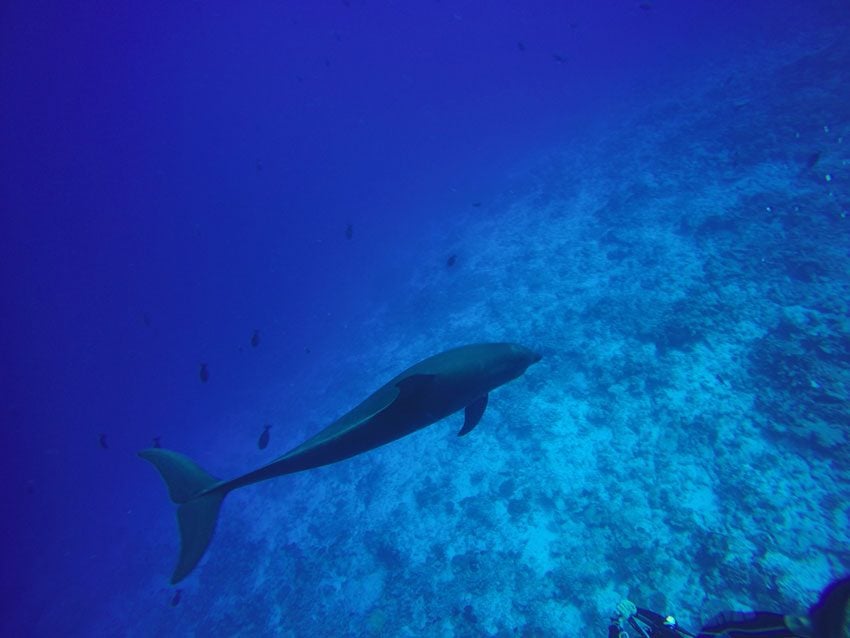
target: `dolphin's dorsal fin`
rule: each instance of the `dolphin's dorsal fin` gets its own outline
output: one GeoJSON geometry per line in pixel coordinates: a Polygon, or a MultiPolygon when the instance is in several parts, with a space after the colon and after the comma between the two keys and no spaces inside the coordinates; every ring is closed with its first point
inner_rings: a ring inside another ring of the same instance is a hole
{"type": "Polygon", "coordinates": [[[406,377],[394,383],[387,384],[374,393],[358,406],[341,417],[319,433],[277,459],[273,463],[277,462],[285,458],[302,453],[308,449],[321,445],[334,438],[341,436],[346,432],[358,427],[390,407],[403,395],[414,394],[425,389],[437,376],[432,374],[415,374],[406,377]]]}
{"type": "Polygon", "coordinates": [[[480,421],[485,411],[488,401],[488,394],[485,394],[469,404],[465,409],[465,418],[463,426],[457,436],[463,436],[470,432],[480,421]]]}

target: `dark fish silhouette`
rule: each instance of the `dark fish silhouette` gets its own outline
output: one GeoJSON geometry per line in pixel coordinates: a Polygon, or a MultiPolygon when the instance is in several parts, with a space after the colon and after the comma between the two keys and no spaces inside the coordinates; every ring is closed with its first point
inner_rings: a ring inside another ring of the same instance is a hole
{"type": "Polygon", "coordinates": [[[522,41],[518,41],[517,44],[518,49],[522,52],[526,51],[526,47],[524,43],[522,41]]]}
{"type": "Polygon", "coordinates": [[[263,431],[260,436],[258,440],[258,448],[262,450],[266,448],[269,442],[270,436],[270,425],[266,424],[263,431]]]}
{"type": "Polygon", "coordinates": [[[353,225],[349,223],[346,228],[345,235],[348,240],[352,239],[353,235],[353,225]]]}
{"type": "Polygon", "coordinates": [[[260,343],[260,339],[259,330],[255,329],[253,332],[250,343],[251,343],[251,346],[256,348],[259,344],[260,343]]]}
{"type": "Polygon", "coordinates": [[[102,432],[99,436],[99,443],[100,447],[104,449],[108,449],[108,445],[106,439],[106,434],[102,432]]]}
{"type": "Polygon", "coordinates": [[[456,412],[464,412],[464,423],[457,435],[466,435],[479,423],[487,406],[489,392],[523,375],[527,368],[541,359],[539,354],[520,345],[508,343],[483,343],[454,348],[421,361],[400,373],[326,428],[285,454],[254,470],[230,480],[220,480],[207,472],[186,456],[166,449],[146,449],[139,455],[154,465],[167,485],[170,498],[178,505],[177,515],[181,539],[180,557],[170,581],[175,584],[186,577],[200,561],[212,538],[222,501],[229,492],[254,483],[338,462],[369,451],[411,434],[456,412]]]}
{"type": "Polygon", "coordinates": [[[562,64],[566,63],[567,62],[567,58],[566,57],[562,55],[557,53],[553,53],[553,58],[557,63],[562,64]]]}
{"type": "Polygon", "coordinates": [[[157,437],[153,437],[153,447],[156,448],[161,448],[161,440],[160,442],[161,437],[159,436],[155,436],[157,437]]]}
{"type": "Polygon", "coordinates": [[[152,321],[150,316],[147,312],[143,312],[142,315],[143,322],[146,327],[151,327],[151,325],[152,321]]]}
{"type": "Polygon", "coordinates": [[[473,202],[473,207],[480,208],[482,204],[480,201],[473,202]]]}
{"type": "Polygon", "coordinates": [[[201,363],[199,375],[201,382],[206,383],[209,379],[209,373],[208,368],[206,363],[201,363]]]}
{"type": "Polygon", "coordinates": [[[179,603],[181,599],[182,595],[182,589],[177,589],[174,594],[171,600],[171,605],[172,607],[176,607],[179,603]]]}
{"type": "Polygon", "coordinates": [[[453,267],[456,264],[457,258],[455,254],[451,254],[448,258],[446,262],[446,266],[449,268],[453,267]]]}
{"type": "Polygon", "coordinates": [[[817,163],[819,162],[820,158],[820,152],[817,152],[810,154],[806,160],[806,168],[810,169],[814,168],[817,163]]]}

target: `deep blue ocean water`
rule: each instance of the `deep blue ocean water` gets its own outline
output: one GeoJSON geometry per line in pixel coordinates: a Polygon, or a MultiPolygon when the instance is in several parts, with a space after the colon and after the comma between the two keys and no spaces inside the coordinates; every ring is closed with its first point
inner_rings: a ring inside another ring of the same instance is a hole
{"type": "Polygon", "coordinates": [[[804,612],[826,583],[850,571],[850,5],[838,0],[520,2],[422,1],[75,3],[6,1],[0,9],[0,264],[4,287],[2,310],[3,551],[0,635],[13,636],[602,636],[620,598],[676,616],[691,630],[722,609],[804,612]],[[226,497],[212,544],[198,568],[175,587],[168,582],[179,552],[177,526],[165,486],[137,453],[154,442],[185,454],[216,475],[231,478],[272,460],[320,430],[406,367],[452,346],[507,340],[537,349],[544,358],[519,379],[493,391],[480,426],[460,439],[461,415],[348,461],[248,487],[226,497]],[[265,424],[271,425],[269,446],[257,448],[265,424]]]}

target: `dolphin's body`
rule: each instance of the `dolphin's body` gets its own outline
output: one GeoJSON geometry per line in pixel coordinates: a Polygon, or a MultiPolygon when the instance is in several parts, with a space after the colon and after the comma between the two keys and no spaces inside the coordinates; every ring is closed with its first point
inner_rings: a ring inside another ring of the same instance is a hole
{"type": "Polygon", "coordinates": [[[167,485],[172,501],[178,504],[177,513],[181,538],[180,556],[170,582],[177,583],[188,575],[200,560],[211,540],[221,503],[230,490],[268,479],[337,462],[378,447],[416,431],[464,408],[465,420],[459,435],[464,435],[473,429],[483,415],[490,391],[522,375],[530,365],[540,360],[540,355],[522,346],[508,343],[486,343],[459,347],[428,358],[407,369],[380,388],[355,408],[303,443],[270,463],[227,482],[213,477],[184,455],[160,448],[151,448],[138,453],[156,467],[167,485]]]}

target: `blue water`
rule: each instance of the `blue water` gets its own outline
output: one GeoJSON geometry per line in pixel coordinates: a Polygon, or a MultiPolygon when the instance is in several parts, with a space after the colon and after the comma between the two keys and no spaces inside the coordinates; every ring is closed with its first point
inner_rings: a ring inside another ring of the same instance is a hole
{"type": "Polygon", "coordinates": [[[836,0],[523,2],[383,1],[140,4],[8,2],[0,8],[0,252],[4,290],[2,318],[3,550],[0,632],[5,636],[604,636],[608,617],[621,597],[677,617],[692,630],[722,608],[803,612],[831,579],[850,572],[850,7],[836,0]],[[136,453],[159,439],[220,477],[233,477],[271,460],[320,430],[407,366],[456,345],[504,339],[537,348],[545,358],[519,379],[493,392],[481,425],[459,439],[460,415],[350,461],[250,487],[227,496],[213,541],[201,565],[176,588],[168,583],[178,551],[177,524],[162,481],[136,453]],[[256,445],[265,424],[271,424],[268,448],[256,445]]]}

